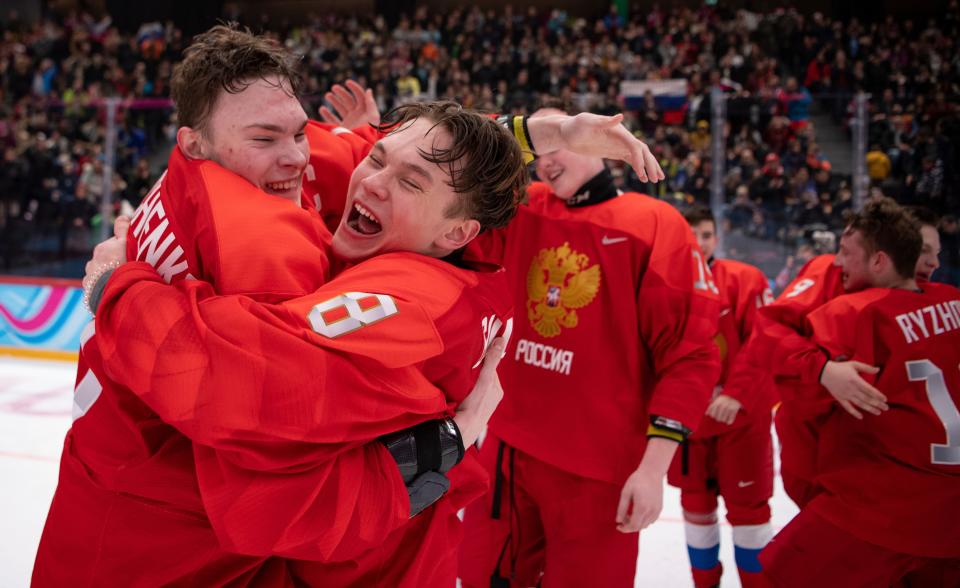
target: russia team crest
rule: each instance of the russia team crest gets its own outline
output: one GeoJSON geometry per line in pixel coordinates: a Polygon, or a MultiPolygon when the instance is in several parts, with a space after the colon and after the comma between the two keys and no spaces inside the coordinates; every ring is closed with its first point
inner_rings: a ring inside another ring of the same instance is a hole
{"type": "Polygon", "coordinates": [[[590,265],[589,256],[573,251],[567,242],[560,246],[541,250],[533,260],[529,269],[527,279],[528,302],[527,309],[528,318],[532,326],[541,336],[549,338],[559,335],[563,328],[572,328],[578,325],[578,317],[577,310],[587,306],[596,298],[601,282],[601,272],[598,264],[590,265]]]}

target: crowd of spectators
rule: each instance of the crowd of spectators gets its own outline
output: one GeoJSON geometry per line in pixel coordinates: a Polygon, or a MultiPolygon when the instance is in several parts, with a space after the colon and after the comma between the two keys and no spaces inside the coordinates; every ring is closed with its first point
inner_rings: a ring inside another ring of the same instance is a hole
{"type": "MultiPolygon", "coordinates": [[[[853,65],[838,78],[846,82],[845,93],[862,90],[870,93],[867,165],[871,181],[886,193],[904,201],[944,210],[956,210],[960,203],[956,174],[960,141],[960,122],[958,104],[960,93],[960,56],[957,38],[960,33],[960,11],[955,0],[941,20],[932,20],[924,27],[910,21],[900,23],[890,17],[867,28],[854,21],[843,28],[835,27],[844,34],[835,44],[837,57],[849,54],[853,65]]],[[[829,79],[838,77],[836,71],[841,66],[835,57],[833,64],[821,67],[829,79]]],[[[852,104],[848,109],[848,122],[853,113],[852,104]]],[[[815,59],[810,68],[817,68],[815,59]]]]}
{"type": "Polygon", "coordinates": [[[105,99],[119,99],[116,119],[118,126],[111,187],[117,201],[139,202],[157,176],[147,159],[159,145],[166,144],[173,126],[168,90],[172,66],[182,51],[182,35],[172,26],[165,29],[148,26],[135,34],[121,35],[107,18],[96,19],[86,14],[72,14],[62,18],[50,17],[34,24],[23,23],[13,11],[0,22],[0,148],[4,156],[0,165],[0,246],[1,268],[8,270],[23,264],[65,259],[73,255],[87,255],[99,234],[100,204],[105,184],[105,99]]]}
{"type": "MultiPolygon", "coordinates": [[[[944,212],[956,210],[957,103],[960,52],[956,51],[960,14],[955,0],[942,18],[924,23],[889,19],[866,23],[780,9],[768,14],[674,7],[619,14],[614,6],[591,20],[557,10],[453,8],[434,12],[422,7],[392,25],[379,15],[312,15],[295,21],[225,14],[259,32],[266,32],[304,58],[306,110],[315,113],[327,88],[350,77],[372,88],[382,111],[408,100],[451,98],[469,107],[498,112],[530,112],[545,98],[565,100],[573,109],[607,113],[623,110],[622,81],[687,79],[687,100],[681,111],[666,111],[649,92],[627,114],[626,125],[652,145],[668,177],[664,184],[642,186],[630,169],[615,169],[621,184],[673,201],[679,207],[710,200],[713,134],[720,132],[725,155],[723,180],[727,253],[757,263],[771,276],[796,271],[802,259],[831,244],[825,235],[843,228],[843,213],[854,205],[850,176],[837,172],[822,150],[809,112],[816,107],[835,115],[838,124],[848,124],[857,91],[870,92],[868,172],[871,190],[944,212]],[[726,125],[712,129],[710,90],[720,86],[726,97],[726,125]]],[[[95,176],[101,158],[102,110],[94,107],[100,97],[163,98],[185,38],[173,25],[148,24],[135,34],[119,34],[107,19],[74,16],[30,26],[6,21],[0,46],[0,140],[12,165],[0,175],[0,197],[9,212],[89,224],[92,186],[81,178],[95,176]]],[[[126,109],[122,114],[122,134],[114,189],[135,204],[154,174],[143,159],[172,129],[167,111],[126,109]]],[[[949,216],[943,224],[945,246],[956,239],[956,220],[949,216]]]]}

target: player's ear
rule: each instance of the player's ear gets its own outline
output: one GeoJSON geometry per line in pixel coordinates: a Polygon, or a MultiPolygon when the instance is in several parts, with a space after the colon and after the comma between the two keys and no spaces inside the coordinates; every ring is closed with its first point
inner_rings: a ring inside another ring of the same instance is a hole
{"type": "Polygon", "coordinates": [[[878,274],[883,272],[893,265],[892,259],[884,251],[876,251],[871,257],[870,262],[871,270],[878,274]]]}
{"type": "Polygon", "coordinates": [[[460,219],[453,222],[441,236],[436,240],[435,245],[442,250],[454,251],[465,246],[479,234],[480,230],[480,222],[474,219],[460,219]]]}
{"type": "Polygon", "coordinates": [[[193,128],[184,126],[178,129],[176,137],[179,148],[188,159],[205,159],[203,151],[203,140],[201,132],[193,128]]]}

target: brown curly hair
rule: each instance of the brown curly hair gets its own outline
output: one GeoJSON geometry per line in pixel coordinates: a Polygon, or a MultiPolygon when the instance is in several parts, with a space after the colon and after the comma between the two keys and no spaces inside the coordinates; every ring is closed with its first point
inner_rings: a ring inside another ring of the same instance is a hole
{"type": "Polygon", "coordinates": [[[271,39],[253,34],[247,29],[241,30],[235,22],[222,25],[218,25],[195,37],[192,44],[184,50],[184,58],[174,71],[171,82],[171,96],[176,106],[179,125],[203,131],[221,91],[238,94],[258,79],[273,82],[267,78],[278,78],[289,85],[289,89],[295,96],[303,83],[299,69],[299,58],[271,39]]]}
{"type": "Polygon", "coordinates": [[[482,230],[506,226],[515,215],[529,178],[519,144],[508,131],[487,115],[465,110],[457,103],[446,101],[407,104],[396,108],[384,115],[378,130],[388,133],[402,129],[423,116],[434,123],[433,128],[440,127],[449,132],[452,138],[451,146],[447,148],[433,147],[430,152],[420,151],[426,161],[446,167],[451,179],[448,184],[460,198],[445,214],[449,217],[464,216],[479,221],[482,230]]]}
{"type": "Polygon", "coordinates": [[[859,230],[868,257],[879,250],[890,257],[898,274],[905,278],[914,278],[916,265],[923,246],[919,223],[907,210],[889,197],[881,197],[869,201],[861,211],[852,215],[843,234],[848,234],[859,230]]]}

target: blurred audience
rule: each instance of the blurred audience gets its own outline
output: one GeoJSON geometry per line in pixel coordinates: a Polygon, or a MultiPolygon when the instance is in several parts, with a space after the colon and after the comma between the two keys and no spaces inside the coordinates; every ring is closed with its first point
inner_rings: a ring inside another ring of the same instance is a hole
{"type": "MultiPolygon", "coordinates": [[[[870,92],[867,169],[872,192],[947,213],[960,207],[956,177],[960,124],[958,98],[960,10],[953,0],[942,18],[923,22],[882,17],[869,23],[780,8],[764,14],[705,6],[698,9],[660,6],[622,16],[613,6],[587,19],[557,9],[454,7],[442,12],[420,7],[391,26],[381,15],[311,15],[293,22],[225,13],[303,55],[307,81],[303,97],[308,113],[315,113],[330,85],[352,78],[373,89],[381,111],[407,101],[446,98],[492,112],[530,112],[546,97],[563,99],[575,109],[604,113],[626,111],[625,125],[652,145],[668,177],[657,186],[640,184],[631,169],[614,169],[620,184],[670,201],[678,207],[710,202],[714,139],[726,150],[722,179],[727,253],[759,265],[771,276],[790,271],[817,245],[810,240],[816,232],[842,230],[845,212],[852,207],[852,181],[824,158],[809,112],[822,108],[848,126],[856,92],[870,92]],[[622,82],[654,82],[685,79],[686,95],[668,104],[648,89],[637,96],[624,95],[622,82]],[[718,86],[726,96],[726,124],[711,128],[711,90],[718,86]]],[[[103,188],[103,99],[122,98],[113,191],[136,206],[157,175],[174,126],[167,99],[170,76],[186,40],[172,23],[146,23],[137,32],[119,32],[108,18],[72,12],[27,26],[12,14],[0,26],[0,145],[4,150],[0,182],[0,223],[18,231],[27,226],[56,241],[59,255],[66,256],[99,221],[98,200],[103,188]]],[[[956,280],[956,219],[944,221],[944,276],[956,280]]],[[[9,266],[12,254],[0,252],[9,266]]]]}
{"type": "MultiPolygon", "coordinates": [[[[168,142],[173,128],[168,90],[172,66],[182,51],[182,34],[172,26],[145,25],[135,34],[122,35],[106,18],[96,19],[87,14],[72,13],[62,17],[51,16],[28,26],[13,11],[0,20],[0,147],[5,151],[0,167],[0,226],[5,234],[0,248],[1,267],[8,271],[18,266],[86,255],[99,238],[100,204],[105,184],[105,99],[118,98],[116,147],[110,184],[116,202],[126,200],[135,206],[143,196],[142,182],[145,159],[168,142]]],[[[147,177],[160,171],[146,168],[147,177]]]]}

